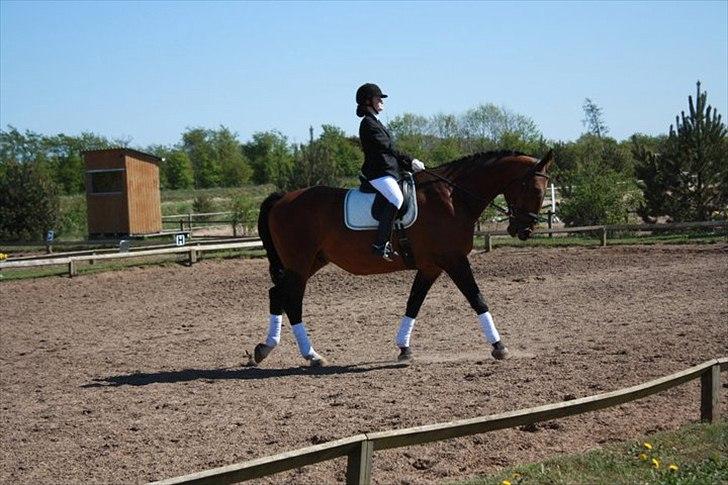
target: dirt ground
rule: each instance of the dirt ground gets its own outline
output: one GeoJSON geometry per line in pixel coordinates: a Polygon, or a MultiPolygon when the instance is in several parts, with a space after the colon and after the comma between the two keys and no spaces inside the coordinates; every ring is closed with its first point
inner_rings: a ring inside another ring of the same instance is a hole
{"type": "MultiPolygon", "coordinates": [[[[728,244],[702,246],[505,249],[471,255],[474,270],[512,359],[492,361],[472,311],[447,276],[439,279],[426,300],[411,340],[416,360],[409,366],[397,364],[394,337],[413,276],[411,272],[359,278],[329,266],[310,281],[303,311],[315,348],[331,361],[331,366],[317,371],[304,369],[287,324],[280,345],[259,369],[243,367],[244,353],[263,338],[267,325],[267,263],[263,260],[204,261],[191,267],[149,267],[77,277],[58,277],[0,283],[0,483],[142,482],[195,472],[358,434],[486,415],[624,388],[728,354],[728,244]]],[[[589,449],[699,420],[699,380],[634,403],[549,423],[374,454],[374,483],[440,483],[465,479],[510,465],[589,449]]],[[[266,478],[263,483],[333,484],[344,480],[344,458],[266,478]]],[[[728,391],[724,372],[721,401],[728,409],[728,391]]]]}

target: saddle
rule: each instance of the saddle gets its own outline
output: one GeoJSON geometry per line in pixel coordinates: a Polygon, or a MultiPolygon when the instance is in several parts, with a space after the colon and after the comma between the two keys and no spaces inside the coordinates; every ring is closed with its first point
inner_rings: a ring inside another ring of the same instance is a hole
{"type": "MultiPolygon", "coordinates": [[[[350,189],[346,194],[344,204],[344,218],[345,224],[348,229],[359,231],[377,229],[381,213],[389,202],[364,178],[360,175],[361,186],[357,189],[350,189]]],[[[398,182],[404,197],[404,202],[397,214],[395,221],[395,227],[399,229],[405,229],[413,225],[416,220],[418,212],[414,179],[411,173],[405,172],[404,176],[398,182]]]]}

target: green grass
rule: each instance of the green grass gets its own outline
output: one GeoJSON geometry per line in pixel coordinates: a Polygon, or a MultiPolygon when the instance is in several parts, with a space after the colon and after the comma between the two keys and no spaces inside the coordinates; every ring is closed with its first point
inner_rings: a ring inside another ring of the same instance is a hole
{"type": "Polygon", "coordinates": [[[507,480],[511,485],[522,484],[657,484],[673,485],[728,483],[728,423],[723,421],[715,424],[696,424],[687,426],[676,431],[659,433],[648,437],[625,443],[612,445],[580,455],[569,455],[548,460],[540,463],[528,464],[506,469],[494,475],[460,483],[464,485],[502,485],[507,480]],[[678,466],[676,471],[668,469],[671,464],[678,466]],[[659,469],[652,462],[653,458],[659,461],[659,469]],[[650,443],[652,450],[645,448],[644,443],[650,443]]]}

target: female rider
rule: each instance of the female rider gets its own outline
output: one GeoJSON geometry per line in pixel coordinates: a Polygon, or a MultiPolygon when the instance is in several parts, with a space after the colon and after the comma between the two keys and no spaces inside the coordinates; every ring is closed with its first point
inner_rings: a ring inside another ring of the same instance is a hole
{"type": "Polygon", "coordinates": [[[401,176],[401,170],[419,172],[425,168],[423,163],[407,154],[395,149],[389,132],[376,116],[384,109],[383,98],[387,97],[376,84],[366,83],[358,88],[356,95],[357,108],[356,115],[362,118],[359,130],[359,134],[364,156],[362,173],[372,186],[386,198],[389,203],[380,217],[375,243],[372,247],[373,253],[391,262],[398,254],[393,250],[390,240],[396,214],[403,204],[403,194],[397,182],[401,176]]]}

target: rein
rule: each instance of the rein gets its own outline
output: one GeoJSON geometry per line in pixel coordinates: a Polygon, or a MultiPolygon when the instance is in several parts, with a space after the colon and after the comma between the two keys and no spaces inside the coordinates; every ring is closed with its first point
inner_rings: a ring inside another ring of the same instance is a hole
{"type": "MultiPolygon", "coordinates": [[[[517,208],[511,208],[510,206],[506,209],[492,201],[488,202],[485,198],[468,190],[449,179],[425,168],[422,171],[434,177],[460,191],[474,199],[487,204],[511,219],[518,218],[523,216],[530,219],[535,222],[539,220],[539,215],[517,208]]],[[[524,175],[511,180],[504,188],[503,193],[515,182],[528,178],[538,176],[549,179],[548,175],[544,173],[535,171],[535,166],[524,175]]]]}

